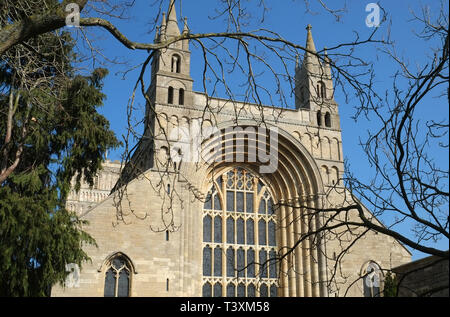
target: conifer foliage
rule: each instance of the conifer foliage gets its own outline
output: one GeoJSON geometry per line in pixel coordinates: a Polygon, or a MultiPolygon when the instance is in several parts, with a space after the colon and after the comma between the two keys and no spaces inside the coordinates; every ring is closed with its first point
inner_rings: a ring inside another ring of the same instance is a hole
{"type": "MultiPolygon", "coordinates": [[[[101,166],[101,160],[106,150],[117,146],[118,142],[107,121],[97,110],[105,97],[101,91],[103,78],[108,74],[106,69],[95,69],[91,74],[83,75],[73,67],[78,58],[74,52],[74,42],[68,32],[60,31],[42,34],[13,47],[0,57],[0,296],[48,296],[51,285],[64,281],[67,274],[65,264],[76,263],[81,266],[89,258],[81,246],[96,243],[82,228],[84,222],[76,215],[65,208],[65,201],[71,185],[72,178],[76,175],[76,189],[83,178],[92,185],[94,175],[101,166]]],[[[9,12],[12,18],[21,12],[9,12]]],[[[47,6],[53,1],[44,1],[47,6]]]]}

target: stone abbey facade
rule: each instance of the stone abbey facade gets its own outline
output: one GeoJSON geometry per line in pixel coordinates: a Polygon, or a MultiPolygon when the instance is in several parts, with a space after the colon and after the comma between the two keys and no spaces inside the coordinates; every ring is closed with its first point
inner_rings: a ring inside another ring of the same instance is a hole
{"type": "MultiPolygon", "coordinates": [[[[314,235],[296,244],[299,238],[321,226],[326,219],[325,215],[307,211],[344,205],[349,195],[340,180],[344,169],[338,105],[334,99],[333,84],[327,59],[320,61],[314,54],[306,53],[301,64],[296,65],[295,109],[283,109],[211,97],[193,90],[193,80],[190,76],[190,58],[189,41],[183,39],[157,52],[153,59],[144,135],[130,161],[120,174],[120,163],[106,161],[93,189],[84,184],[78,193],[72,192],[67,203],[69,208],[78,212],[89,224],[85,229],[94,237],[99,247],[85,246],[92,260],[80,269],[67,265],[71,272],[64,286],[54,285],[51,296],[377,296],[382,288],[383,271],[410,262],[411,255],[397,240],[369,231],[354,241],[359,229],[354,228],[352,233],[314,235]],[[200,131],[200,143],[192,142],[193,131],[200,131]],[[280,259],[288,250],[292,252],[280,259]]],[[[167,13],[154,41],[181,35],[172,0],[167,13]]],[[[308,25],[306,47],[308,51],[315,52],[311,29],[308,25]]],[[[188,32],[185,20],[183,32],[188,32]]]]}

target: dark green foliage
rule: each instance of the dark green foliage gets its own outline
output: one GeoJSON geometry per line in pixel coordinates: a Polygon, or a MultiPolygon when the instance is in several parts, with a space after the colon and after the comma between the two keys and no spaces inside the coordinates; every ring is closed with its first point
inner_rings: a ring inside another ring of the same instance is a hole
{"type": "Polygon", "coordinates": [[[397,297],[398,280],[397,279],[396,275],[394,275],[390,272],[387,272],[384,282],[383,295],[385,297],[397,297]]]}
{"type": "MultiPolygon", "coordinates": [[[[80,230],[81,221],[65,210],[53,211],[59,202],[55,188],[43,188],[36,191],[34,196],[29,190],[30,195],[24,195],[14,191],[8,186],[1,186],[0,191],[0,230],[2,243],[0,247],[0,296],[45,296],[49,286],[59,281],[63,281],[66,275],[65,268],[66,263],[81,263],[87,259],[87,255],[80,248],[81,242],[88,243],[94,242],[87,234],[80,230]]],[[[31,181],[32,175],[23,174],[17,177],[23,179],[27,178],[31,181]]]]}
{"type": "Polygon", "coordinates": [[[82,230],[83,222],[74,214],[65,209],[65,202],[73,177],[77,175],[76,185],[77,189],[82,176],[92,185],[94,175],[101,166],[102,157],[107,149],[119,145],[114,133],[110,130],[108,121],[96,111],[105,97],[101,92],[102,80],[107,74],[106,69],[98,69],[88,76],[80,76],[72,67],[76,57],[73,51],[73,41],[68,33],[48,33],[28,41],[28,45],[17,46],[0,58],[0,164],[12,163],[19,148],[23,148],[19,164],[0,186],[0,296],[46,296],[50,286],[58,282],[63,282],[66,276],[65,265],[72,262],[80,265],[89,259],[82,249],[82,244],[95,244],[94,240],[82,230]],[[6,144],[5,139],[10,94],[20,97],[13,118],[12,140],[6,144]]]}

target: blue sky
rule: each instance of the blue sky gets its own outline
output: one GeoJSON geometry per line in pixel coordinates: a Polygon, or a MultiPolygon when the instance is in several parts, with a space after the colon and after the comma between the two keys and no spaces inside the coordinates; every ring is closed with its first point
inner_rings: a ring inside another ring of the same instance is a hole
{"type": "MultiPolygon", "coordinates": [[[[277,32],[286,39],[304,46],[306,39],[306,25],[311,23],[314,40],[317,50],[353,41],[357,32],[362,39],[374,30],[366,26],[365,20],[368,13],[364,10],[371,1],[358,0],[338,1],[327,1],[333,9],[345,6],[346,10],[339,21],[332,15],[326,12],[313,0],[309,0],[311,12],[306,12],[303,0],[267,0],[266,4],[270,9],[266,14],[263,24],[255,23],[255,19],[246,29],[251,30],[263,28],[277,32]]],[[[105,80],[104,93],[108,96],[101,111],[109,120],[112,128],[120,139],[126,132],[127,122],[126,107],[138,74],[138,70],[129,72],[123,79],[123,71],[144,61],[147,56],[147,52],[127,50],[107,33],[89,29],[97,38],[95,44],[103,49],[103,53],[110,59],[116,58],[128,61],[127,65],[107,65],[111,73],[105,80]]],[[[397,0],[378,2],[388,15],[390,22],[381,26],[379,31],[380,37],[386,38],[389,25],[390,34],[399,55],[407,59],[412,64],[423,64],[426,57],[432,54],[429,47],[434,45],[417,38],[413,32],[420,32],[420,24],[411,21],[411,9],[420,15],[422,6],[428,7],[431,13],[438,13],[441,2],[433,0],[411,1],[397,0]]],[[[366,136],[366,130],[375,127],[375,123],[360,118],[357,122],[351,119],[358,104],[358,98],[350,98],[347,103],[341,92],[337,90],[335,98],[339,105],[341,124],[344,156],[353,171],[357,171],[362,179],[368,179],[371,175],[367,160],[359,145],[359,138],[366,136]]],[[[179,20],[181,15],[188,17],[188,24],[192,33],[223,32],[225,27],[223,19],[212,20],[207,17],[215,15],[214,7],[215,1],[209,0],[183,0],[181,13],[179,2],[176,6],[179,20]]],[[[157,8],[150,5],[155,1],[136,0],[136,6],[129,12],[130,20],[113,22],[123,33],[132,40],[140,42],[153,42],[154,33],[149,33],[150,28],[149,21],[154,18],[157,8]]],[[[375,84],[378,91],[382,92],[392,90],[392,76],[397,66],[379,50],[382,46],[370,44],[359,48],[357,54],[367,60],[373,61],[376,73],[375,84]]],[[[191,45],[192,54],[191,69],[191,76],[194,80],[194,90],[201,91],[202,67],[195,65],[203,65],[201,53],[191,45]]],[[[429,108],[420,109],[419,115],[426,117],[431,108],[437,109],[448,122],[448,106],[443,99],[429,98],[429,108]]],[[[436,153],[440,163],[448,161],[448,152],[436,153]]],[[[249,8],[249,14],[255,14],[257,9],[250,7],[259,1],[244,1],[249,8]]],[[[121,150],[117,150],[108,154],[110,159],[120,159],[121,150]]],[[[144,100],[138,93],[135,105],[144,108],[144,100]]],[[[448,249],[448,240],[437,243],[439,248],[448,249]]],[[[424,255],[413,251],[414,260],[424,255]]],[[[135,113],[137,119],[144,114],[142,110],[135,113]]],[[[162,10],[167,10],[168,0],[162,10]]],[[[150,78],[148,73],[146,81],[148,85],[150,78]]],[[[448,3],[444,8],[448,13],[448,3]]]]}

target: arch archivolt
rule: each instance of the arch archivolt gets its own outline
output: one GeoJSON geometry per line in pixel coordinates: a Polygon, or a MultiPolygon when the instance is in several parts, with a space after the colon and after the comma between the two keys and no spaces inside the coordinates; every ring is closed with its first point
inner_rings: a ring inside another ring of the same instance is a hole
{"type": "MultiPolygon", "coordinates": [[[[174,79],[172,80],[170,80],[166,85],[167,87],[170,86],[172,87],[177,91],[181,88],[185,90],[185,92],[187,88],[185,84],[181,81],[174,79]]],[[[177,98],[173,100],[177,100],[179,99],[177,98]]],[[[178,97],[178,95],[176,96],[178,97]]]]}
{"type": "Polygon", "coordinates": [[[103,261],[100,266],[97,270],[99,272],[104,272],[105,270],[108,266],[111,260],[118,257],[125,259],[131,270],[131,273],[136,274],[138,273],[136,269],[136,267],[134,263],[125,253],[120,251],[116,251],[108,255],[103,261]]]}
{"type": "MultiPolygon", "coordinates": [[[[277,229],[278,254],[282,254],[292,248],[302,234],[306,234],[320,224],[320,219],[308,213],[308,209],[300,206],[320,208],[321,204],[319,198],[324,192],[324,182],[319,168],[308,150],[298,140],[285,131],[278,128],[278,143],[276,148],[267,137],[265,144],[268,153],[272,153],[278,161],[278,165],[274,173],[260,173],[259,168],[263,163],[259,161],[248,161],[248,157],[242,162],[225,162],[225,153],[239,154],[239,150],[236,146],[236,142],[225,142],[226,127],[232,124],[228,123],[217,127],[221,133],[216,136],[206,139],[202,145],[202,149],[206,150],[201,164],[182,165],[186,174],[193,174],[188,169],[196,166],[195,177],[197,181],[196,186],[206,195],[213,185],[219,186],[216,180],[218,176],[224,175],[233,168],[239,167],[248,171],[263,181],[269,190],[274,201],[276,216],[278,220],[277,229]]],[[[306,239],[296,247],[292,253],[281,261],[280,266],[279,285],[278,294],[284,296],[317,296],[325,294],[325,265],[321,242],[317,243],[318,247],[313,247],[317,240],[306,239]]],[[[248,151],[253,148],[252,135],[243,134],[235,136],[246,140],[244,151],[248,151]]],[[[226,198],[219,194],[222,205],[226,198]]]]}

